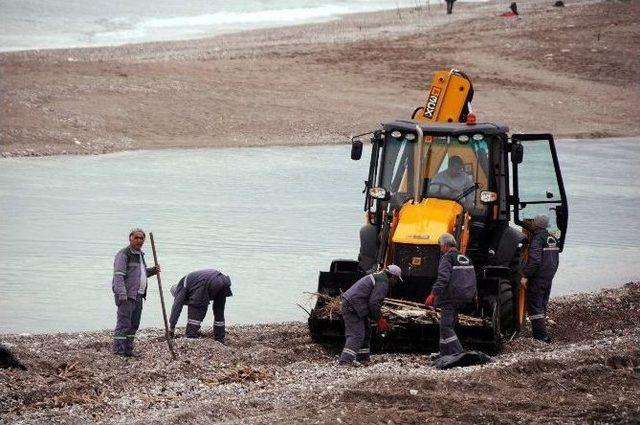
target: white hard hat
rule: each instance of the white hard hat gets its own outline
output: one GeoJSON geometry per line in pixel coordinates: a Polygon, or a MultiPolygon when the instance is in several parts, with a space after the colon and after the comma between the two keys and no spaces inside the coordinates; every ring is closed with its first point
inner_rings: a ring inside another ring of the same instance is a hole
{"type": "Polygon", "coordinates": [[[387,269],[389,273],[395,276],[402,282],[403,280],[401,276],[402,273],[400,267],[394,264],[392,264],[388,266],[387,269]]]}

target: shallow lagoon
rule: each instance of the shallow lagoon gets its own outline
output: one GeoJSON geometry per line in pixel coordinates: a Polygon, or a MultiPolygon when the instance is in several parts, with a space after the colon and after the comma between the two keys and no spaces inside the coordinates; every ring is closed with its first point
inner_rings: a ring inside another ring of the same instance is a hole
{"type": "MultiPolygon", "coordinates": [[[[358,230],[363,220],[363,185],[369,161],[350,161],[348,145],[331,146],[142,151],[96,156],[0,159],[0,332],[38,332],[92,330],[112,327],[116,315],[111,292],[112,259],[118,249],[126,245],[129,228],[137,225],[153,232],[163,270],[162,278],[169,307],[172,300],[167,289],[188,271],[215,266],[231,275],[234,295],[227,304],[227,320],[230,324],[301,320],[307,315],[295,304],[309,305],[309,298],[303,291],[315,291],[318,270],[327,268],[333,258],[355,258],[358,248],[358,230]]],[[[558,150],[569,201],[570,218],[567,242],[552,295],[580,292],[615,285],[640,278],[640,211],[640,142],[636,139],[609,140],[559,141],[558,150]]],[[[141,326],[162,327],[156,279],[152,278],[141,326]]],[[[153,262],[149,240],[144,247],[149,265],[153,262]]]]}

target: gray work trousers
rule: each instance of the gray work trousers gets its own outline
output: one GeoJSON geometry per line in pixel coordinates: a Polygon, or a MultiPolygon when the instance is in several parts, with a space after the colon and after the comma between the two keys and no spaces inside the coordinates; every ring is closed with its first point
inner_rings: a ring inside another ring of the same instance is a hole
{"type": "Polygon", "coordinates": [[[548,339],[545,321],[552,282],[551,280],[541,279],[534,279],[529,281],[527,288],[527,310],[531,324],[533,337],[539,340],[544,340],[548,339]]]}
{"type": "Polygon", "coordinates": [[[139,327],[143,305],[142,300],[142,295],[138,294],[136,299],[128,298],[126,302],[122,302],[117,308],[117,320],[114,332],[113,354],[124,355],[130,356],[133,352],[135,335],[139,327]]]}
{"type": "MultiPolygon", "coordinates": [[[[207,313],[208,305],[188,305],[188,319],[185,333],[188,338],[197,338],[201,336],[200,331],[201,325],[207,313]]],[[[224,312],[226,300],[226,296],[222,295],[215,298],[213,303],[214,323],[214,337],[216,341],[224,342],[225,332],[225,323],[224,312]]]]}
{"type": "Polygon", "coordinates": [[[188,319],[185,333],[187,338],[200,338],[200,332],[201,324],[206,315],[208,305],[188,305],[188,319]]]}
{"type": "Polygon", "coordinates": [[[213,306],[212,306],[214,317],[214,339],[220,342],[224,342],[225,334],[225,318],[224,314],[226,301],[226,295],[220,294],[213,300],[213,306]]]}
{"type": "Polygon", "coordinates": [[[441,307],[439,347],[441,356],[457,354],[462,353],[464,350],[454,330],[458,320],[457,305],[453,303],[447,303],[439,306],[441,307]]]}
{"type": "Polygon", "coordinates": [[[452,14],[453,4],[455,0],[446,0],[447,12],[445,13],[449,14],[452,14]]]}
{"type": "Polygon", "coordinates": [[[345,345],[340,357],[340,362],[351,363],[355,360],[362,362],[368,362],[370,358],[371,327],[368,317],[360,318],[349,302],[343,299],[341,307],[341,311],[345,327],[345,345]]]}

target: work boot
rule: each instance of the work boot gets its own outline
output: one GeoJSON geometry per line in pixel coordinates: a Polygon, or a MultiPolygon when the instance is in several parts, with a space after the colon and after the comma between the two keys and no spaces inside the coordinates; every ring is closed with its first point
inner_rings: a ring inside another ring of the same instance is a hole
{"type": "Polygon", "coordinates": [[[346,361],[339,361],[338,364],[339,367],[352,367],[357,368],[355,367],[360,367],[363,365],[359,362],[354,360],[350,362],[346,361]]]}
{"type": "Polygon", "coordinates": [[[442,355],[441,356],[440,352],[434,352],[429,355],[428,360],[433,362],[440,358],[442,355]]]}

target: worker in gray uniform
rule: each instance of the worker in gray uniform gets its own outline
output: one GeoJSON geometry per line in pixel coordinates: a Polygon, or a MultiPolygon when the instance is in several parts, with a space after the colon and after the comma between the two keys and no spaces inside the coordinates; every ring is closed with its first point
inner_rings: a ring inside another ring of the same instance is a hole
{"type": "Polygon", "coordinates": [[[225,334],[225,324],[224,311],[227,297],[232,296],[230,277],[214,269],[205,269],[192,272],[183,277],[178,283],[171,288],[171,292],[174,297],[174,301],[169,322],[171,336],[175,335],[175,328],[184,305],[188,305],[188,318],[185,335],[189,338],[199,338],[201,324],[206,315],[210,301],[213,301],[214,327],[214,337],[216,341],[224,342],[225,334]]]}
{"type": "Polygon", "coordinates": [[[361,363],[369,363],[370,357],[371,325],[369,319],[376,320],[379,332],[385,332],[390,327],[382,315],[381,306],[391,287],[402,281],[400,267],[392,264],[380,272],[369,274],[355,282],[342,296],[341,311],[345,327],[345,345],[339,360],[339,365],[352,366],[357,366],[361,363]]]}
{"type": "Polygon", "coordinates": [[[439,345],[439,353],[432,357],[458,354],[464,351],[454,329],[457,323],[459,309],[468,303],[474,300],[477,290],[475,271],[470,259],[457,250],[455,237],[447,232],[439,237],[438,241],[442,255],[439,264],[437,278],[428,297],[426,298],[425,303],[428,307],[435,305],[441,309],[439,345]]]}
{"type": "Polygon", "coordinates": [[[534,338],[548,343],[551,341],[546,329],[545,321],[552,282],[559,265],[559,250],[556,239],[548,233],[549,219],[547,215],[542,214],[534,217],[533,222],[534,231],[528,252],[528,257],[522,271],[523,277],[520,283],[527,288],[527,308],[534,338]]]}
{"type": "Polygon", "coordinates": [[[147,268],[143,253],[141,249],[147,236],[142,229],[136,228],[130,231],[129,238],[129,245],[121,249],[116,255],[114,261],[114,272],[112,282],[112,288],[117,308],[117,321],[114,333],[113,354],[129,357],[133,355],[134,339],[140,324],[142,309],[142,300],[146,299],[147,287],[147,278],[160,272],[160,266],[147,268]]]}

